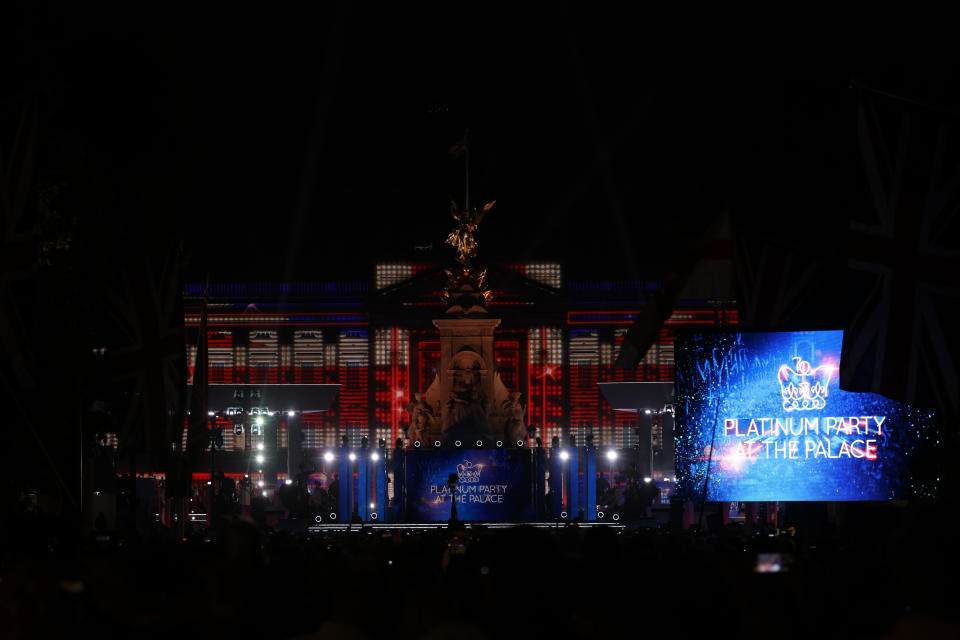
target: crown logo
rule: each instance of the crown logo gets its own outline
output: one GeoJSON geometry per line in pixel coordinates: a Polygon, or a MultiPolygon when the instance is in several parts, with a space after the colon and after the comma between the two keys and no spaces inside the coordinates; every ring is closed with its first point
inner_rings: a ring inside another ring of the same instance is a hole
{"type": "Polygon", "coordinates": [[[479,482],[480,471],[482,470],[483,465],[473,465],[470,461],[465,461],[461,464],[457,465],[457,473],[460,482],[467,483],[475,483],[479,482]]]}
{"type": "Polygon", "coordinates": [[[823,364],[813,369],[808,362],[799,357],[793,357],[795,369],[787,365],[781,365],[778,374],[784,410],[788,411],[817,410],[825,408],[827,394],[830,380],[836,371],[836,367],[829,364],[823,364]]]}

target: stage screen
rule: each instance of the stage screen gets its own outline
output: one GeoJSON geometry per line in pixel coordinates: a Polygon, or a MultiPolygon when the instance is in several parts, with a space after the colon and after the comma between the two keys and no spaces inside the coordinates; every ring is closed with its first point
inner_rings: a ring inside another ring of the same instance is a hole
{"type": "Polygon", "coordinates": [[[704,481],[707,501],[889,500],[902,497],[914,491],[907,455],[930,438],[932,416],[875,394],[840,391],[838,377],[843,331],[807,331],[766,333],[680,333],[676,340],[676,361],[675,450],[679,493],[689,500],[704,500],[704,481]]]}
{"type": "Polygon", "coordinates": [[[451,518],[451,496],[455,494],[457,502],[457,516],[459,520],[508,521],[525,521],[531,519],[531,453],[525,450],[458,450],[435,449],[431,450],[411,450],[406,453],[406,478],[405,485],[407,519],[417,521],[445,521],[451,518]],[[458,475],[455,492],[451,493],[447,486],[447,479],[452,472],[458,475]]]}

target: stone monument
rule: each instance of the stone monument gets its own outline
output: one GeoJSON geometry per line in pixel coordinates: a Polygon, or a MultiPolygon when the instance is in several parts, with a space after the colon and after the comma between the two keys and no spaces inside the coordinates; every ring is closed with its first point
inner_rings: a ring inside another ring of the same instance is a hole
{"type": "Polygon", "coordinates": [[[525,412],[520,395],[507,389],[497,373],[494,351],[494,332],[501,319],[490,317],[485,305],[493,298],[486,284],[486,270],[473,267],[472,260],[476,256],[477,244],[474,234],[480,222],[496,201],[485,204],[481,209],[460,209],[452,202],[451,213],[457,225],[445,240],[457,250],[457,265],[445,271],[447,279],[443,298],[449,305],[442,317],[432,320],[440,335],[441,358],[435,379],[424,394],[416,394],[407,409],[410,416],[409,439],[431,444],[438,440],[445,444],[453,444],[458,440],[465,446],[474,446],[479,439],[487,447],[498,439],[509,445],[527,439],[525,412]]]}

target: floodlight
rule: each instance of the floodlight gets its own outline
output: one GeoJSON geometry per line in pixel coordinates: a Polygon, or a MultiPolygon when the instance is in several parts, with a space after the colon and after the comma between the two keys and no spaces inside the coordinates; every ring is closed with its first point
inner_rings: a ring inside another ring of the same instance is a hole
{"type": "Polygon", "coordinates": [[[567,461],[569,458],[569,453],[566,451],[561,451],[560,454],[560,459],[563,461],[567,461]]]}
{"type": "Polygon", "coordinates": [[[263,455],[257,455],[255,459],[258,464],[262,464],[263,463],[265,459],[263,455]]]}
{"type": "Polygon", "coordinates": [[[328,452],[325,452],[323,457],[326,462],[331,462],[333,461],[335,456],[334,455],[331,451],[326,451],[328,452]]]}
{"type": "Polygon", "coordinates": [[[373,452],[370,457],[372,461],[376,462],[377,461],[378,461],[380,457],[378,453],[377,452],[373,452]]]}
{"type": "Polygon", "coordinates": [[[606,456],[608,460],[612,461],[616,460],[617,456],[617,455],[616,451],[611,449],[612,450],[608,450],[606,456]]]}
{"type": "Polygon", "coordinates": [[[356,460],[356,455],[354,452],[350,452],[348,456],[348,457],[351,462],[356,460]]]}

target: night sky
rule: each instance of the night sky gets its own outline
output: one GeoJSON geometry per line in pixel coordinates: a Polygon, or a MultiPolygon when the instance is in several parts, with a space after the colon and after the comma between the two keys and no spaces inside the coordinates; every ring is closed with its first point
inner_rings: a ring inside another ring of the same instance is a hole
{"type": "Polygon", "coordinates": [[[448,260],[449,198],[463,202],[463,163],[446,152],[470,128],[473,203],[498,200],[479,232],[481,260],[561,259],[569,277],[635,278],[662,274],[716,213],[728,206],[738,229],[765,234],[804,233],[797,221],[817,219],[825,236],[843,234],[855,151],[855,81],[945,105],[955,104],[947,37],[926,32],[932,17],[827,12],[804,5],[774,15],[740,3],[643,3],[628,13],[618,7],[459,3],[405,4],[386,9],[346,2],[315,6],[309,13],[263,5],[116,7],[98,9],[75,3],[22,3],[3,28],[9,53],[1,115],[12,124],[24,101],[36,100],[40,110],[39,179],[63,185],[55,208],[76,225],[77,251],[86,256],[121,256],[123,247],[184,239],[189,280],[208,272],[221,281],[368,279],[373,263],[384,258],[448,260]],[[433,253],[414,249],[432,243],[433,253]]]}

